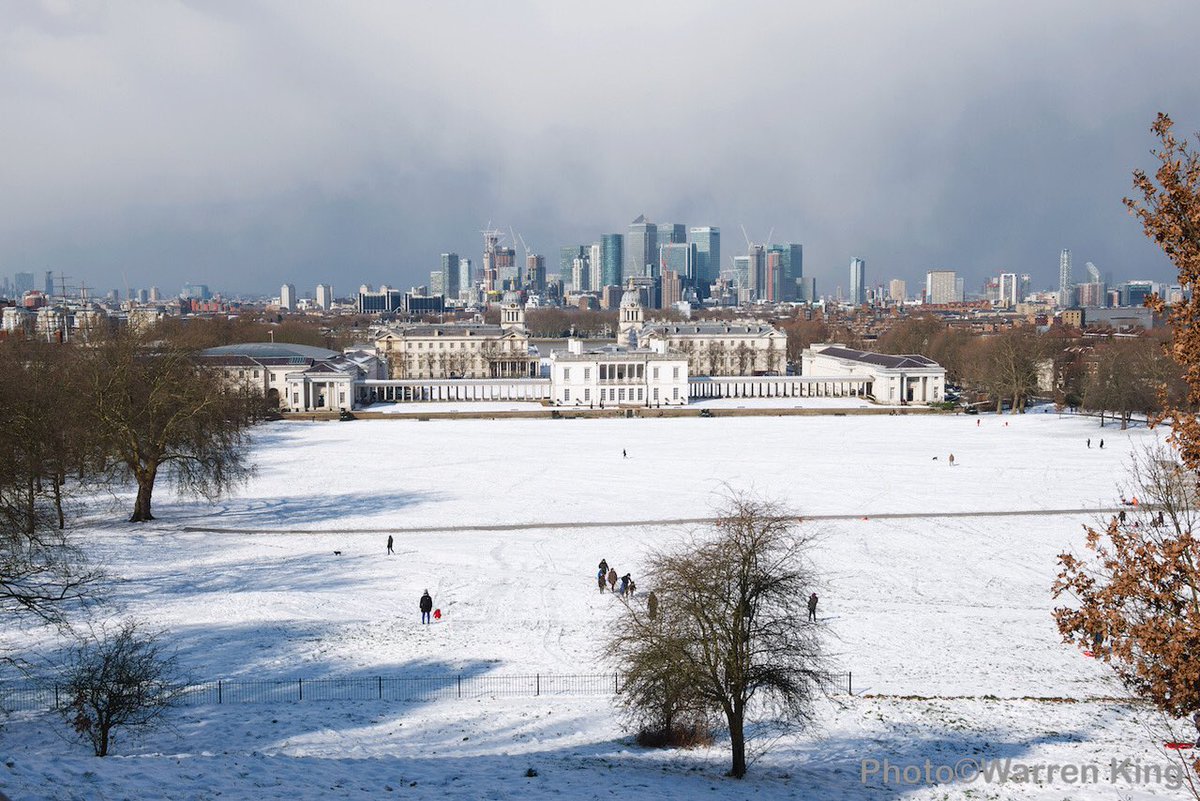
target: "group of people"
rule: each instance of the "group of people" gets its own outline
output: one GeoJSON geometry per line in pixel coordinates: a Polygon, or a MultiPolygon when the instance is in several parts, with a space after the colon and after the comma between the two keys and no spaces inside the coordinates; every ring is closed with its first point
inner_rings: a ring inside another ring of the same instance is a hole
{"type": "MultiPolygon", "coordinates": [[[[1104,450],[1104,441],[1102,437],[1099,441],[1099,448],[1104,450]]],[[[1091,438],[1087,438],[1087,446],[1090,450],[1091,446],[1091,438]]]]}
{"type": "Polygon", "coordinates": [[[607,583],[611,592],[618,593],[623,597],[632,595],[636,589],[636,585],[629,573],[619,577],[615,569],[609,566],[606,560],[602,558],[598,566],[597,581],[599,590],[603,592],[607,583]],[[618,590],[618,581],[620,586],[618,590]]]}

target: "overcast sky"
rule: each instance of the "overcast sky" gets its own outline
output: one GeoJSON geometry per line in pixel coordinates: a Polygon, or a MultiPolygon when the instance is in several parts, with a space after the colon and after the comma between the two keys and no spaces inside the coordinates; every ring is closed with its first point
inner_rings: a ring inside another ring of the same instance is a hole
{"type": "Polygon", "coordinates": [[[958,269],[971,289],[998,271],[1030,272],[1037,288],[1056,284],[1059,249],[1072,249],[1079,281],[1089,260],[1116,277],[1170,278],[1173,272],[1121,206],[1134,166],[1152,166],[1150,124],[1159,109],[1171,113],[1183,133],[1200,129],[1200,2],[1183,2],[722,2],[321,2],[254,0],[126,2],[38,0],[0,5],[0,273],[54,269],[101,289],[156,285],[173,294],[185,280],[233,293],[276,292],[285,279],[307,294],[320,281],[346,295],[362,283],[425,284],[442,251],[454,250],[479,262],[484,224],[515,230],[557,270],[559,246],[626,230],[632,218],[722,227],[724,258],[744,252],[743,223],[752,239],[803,242],[806,268],[824,294],[846,284],[849,258],[863,257],[871,284],[900,276],[915,286],[928,268],[958,269]]]}

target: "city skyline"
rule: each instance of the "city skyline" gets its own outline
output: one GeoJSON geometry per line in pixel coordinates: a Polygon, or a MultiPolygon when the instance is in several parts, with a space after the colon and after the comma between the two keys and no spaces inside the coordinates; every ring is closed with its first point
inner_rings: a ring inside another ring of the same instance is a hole
{"type": "Polygon", "coordinates": [[[62,272],[97,288],[170,287],[199,281],[230,294],[269,294],[286,281],[310,291],[318,282],[422,285],[447,251],[481,264],[480,228],[514,229],[555,271],[560,247],[627,230],[639,213],[658,223],[723,229],[722,271],[745,250],[735,232],[805,245],[805,272],[824,294],[843,284],[849,257],[866,259],[872,285],[896,277],[916,286],[928,270],[956,270],[970,288],[998,273],[1030,273],[1036,288],[1053,288],[1062,248],[1116,275],[1170,281],[1170,267],[1122,206],[1133,169],[1151,167],[1149,124],[1159,110],[1174,114],[1182,133],[1200,129],[1200,90],[1190,78],[1188,33],[1200,16],[1194,4],[1166,2],[1155,14],[1114,3],[1012,9],[1007,3],[818,9],[662,3],[640,11],[644,25],[626,27],[628,6],[567,9],[536,3],[514,5],[485,25],[469,24],[453,5],[415,7],[365,3],[337,11],[306,6],[145,6],[118,3],[11,6],[3,11],[8,109],[19,123],[0,132],[0,274],[62,272]],[[669,114],[658,90],[629,91],[649,67],[673,90],[669,114]],[[649,59],[602,59],[616,36],[649,59]],[[719,120],[759,117],[768,109],[769,125],[730,126],[719,120]],[[497,40],[508,42],[511,59],[486,59],[497,40]],[[749,25],[755,37],[722,37],[719,32],[749,25]],[[770,53],[789,52],[784,69],[770,53]]]}

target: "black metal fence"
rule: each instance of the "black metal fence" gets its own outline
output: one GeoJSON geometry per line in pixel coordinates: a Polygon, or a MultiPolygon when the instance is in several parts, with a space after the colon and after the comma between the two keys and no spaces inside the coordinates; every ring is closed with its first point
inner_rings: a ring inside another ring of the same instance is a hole
{"type": "MultiPolygon", "coordinates": [[[[488,675],[392,676],[316,679],[224,680],[190,684],[181,689],[179,703],[184,706],[223,704],[362,701],[421,702],[445,699],[554,696],[567,697],[613,695],[621,690],[620,674],[558,674],[536,673],[524,675],[488,675]]],[[[36,711],[61,708],[72,702],[64,688],[52,682],[30,682],[0,685],[0,709],[11,711],[36,711]]],[[[853,693],[852,673],[819,673],[812,679],[822,691],[831,694],[853,693]]]]}

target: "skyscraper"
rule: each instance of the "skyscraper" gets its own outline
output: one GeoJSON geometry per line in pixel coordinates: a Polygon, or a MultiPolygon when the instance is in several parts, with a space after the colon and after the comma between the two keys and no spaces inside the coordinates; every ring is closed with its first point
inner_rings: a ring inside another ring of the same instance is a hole
{"type": "Polygon", "coordinates": [[[783,269],[782,282],[782,293],[781,300],[796,300],[799,296],[800,282],[803,277],[803,249],[801,244],[794,243],[770,244],[767,249],[768,253],[775,252],[780,254],[783,269]]]}
{"type": "Polygon", "coordinates": [[[892,279],[889,283],[889,298],[895,302],[900,303],[906,300],[907,296],[907,292],[906,281],[901,279],[892,279]]]}
{"type": "Polygon", "coordinates": [[[851,258],[849,268],[850,303],[857,306],[862,305],[866,302],[865,267],[865,262],[862,258],[851,258]]]}
{"type": "Polygon", "coordinates": [[[660,266],[662,271],[672,270],[684,286],[691,286],[695,283],[696,269],[695,265],[697,252],[695,244],[681,243],[670,243],[660,245],[660,266]]]}
{"type": "Polygon", "coordinates": [[[764,256],[764,289],[762,297],[769,301],[775,302],[784,300],[785,283],[783,253],[777,250],[767,250],[764,256]]]}
{"type": "Polygon", "coordinates": [[[999,277],[999,299],[1000,305],[1010,308],[1014,308],[1020,300],[1018,278],[1015,273],[1001,273],[999,277]]]}
{"type": "Polygon", "coordinates": [[[957,276],[955,271],[940,270],[927,272],[926,279],[926,303],[939,305],[953,303],[959,300],[957,284],[957,276]]]}
{"type": "Polygon", "coordinates": [[[687,243],[687,229],[686,225],[677,223],[663,223],[657,225],[657,243],[659,247],[668,244],[687,243]]]}
{"type": "Polygon", "coordinates": [[[441,253],[441,270],[443,274],[444,288],[446,297],[458,299],[461,289],[461,276],[459,258],[458,253],[441,253]]]}
{"type": "Polygon", "coordinates": [[[601,270],[602,286],[620,286],[623,282],[624,250],[624,239],[622,234],[604,234],[601,238],[602,261],[601,270]]]}
{"type": "Polygon", "coordinates": [[[325,310],[331,309],[334,299],[333,286],[326,284],[320,284],[316,285],[315,300],[318,308],[325,310]]]}
{"type": "Polygon", "coordinates": [[[571,270],[569,274],[573,289],[576,293],[591,291],[595,289],[591,281],[592,273],[590,265],[590,258],[586,258],[579,256],[573,259],[571,270]]]}
{"type": "Polygon", "coordinates": [[[526,266],[524,284],[527,289],[534,292],[541,293],[545,291],[546,287],[546,273],[545,260],[544,256],[536,254],[528,254],[526,260],[526,266]]]}
{"type": "Polygon", "coordinates": [[[690,232],[696,251],[696,288],[702,298],[707,297],[710,286],[719,278],[721,267],[720,228],[707,226],[690,228],[690,232]]]}
{"type": "Polygon", "coordinates": [[[459,289],[460,297],[469,294],[474,287],[474,278],[472,274],[472,262],[470,258],[459,258],[459,289]]]}
{"type": "Polygon", "coordinates": [[[55,295],[53,271],[45,271],[44,278],[44,292],[48,298],[55,295]]]}
{"type": "Polygon", "coordinates": [[[280,303],[280,307],[290,311],[296,309],[296,290],[294,284],[286,283],[281,286],[280,303]]]}
{"type": "Polygon", "coordinates": [[[593,291],[597,291],[604,285],[603,278],[603,247],[601,243],[593,243],[588,249],[589,276],[588,281],[589,286],[593,291]]]}
{"type": "Polygon", "coordinates": [[[483,288],[485,292],[491,292],[499,289],[498,271],[499,243],[503,235],[501,231],[494,229],[489,229],[482,232],[484,239],[484,249],[482,266],[483,276],[483,288]]]}
{"type": "Polygon", "coordinates": [[[1068,249],[1063,249],[1060,254],[1058,303],[1061,307],[1068,307],[1073,305],[1072,293],[1073,285],[1071,262],[1071,251],[1068,249]]]}
{"type": "Polygon", "coordinates": [[[626,240],[624,278],[633,276],[640,277],[646,275],[646,266],[658,264],[658,230],[655,224],[646,220],[645,215],[639,215],[630,225],[626,240]]]}
{"type": "Polygon", "coordinates": [[[560,275],[565,277],[570,276],[573,268],[573,264],[575,259],[588,256],[588,250],[586,245],[566,245],[560,247],[559,265],[560,275]]]}

